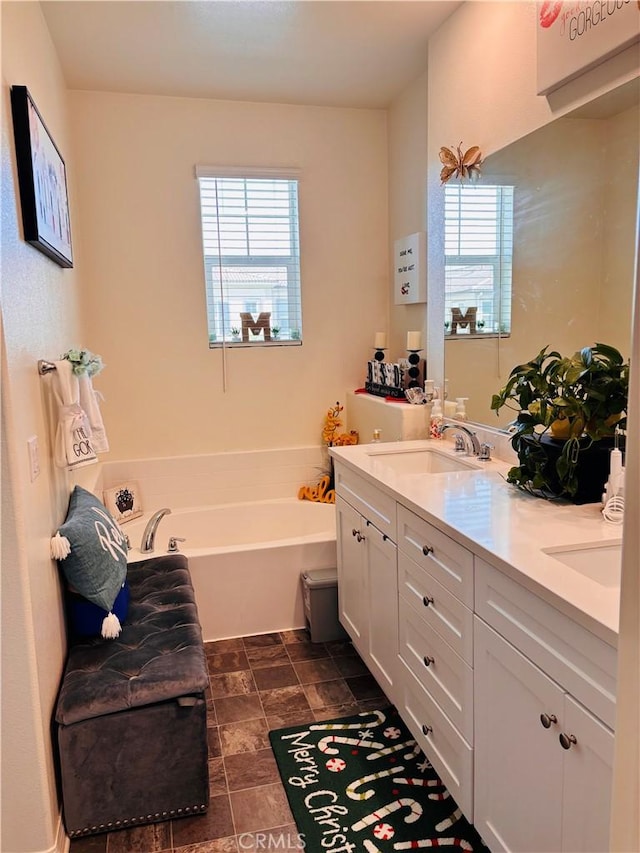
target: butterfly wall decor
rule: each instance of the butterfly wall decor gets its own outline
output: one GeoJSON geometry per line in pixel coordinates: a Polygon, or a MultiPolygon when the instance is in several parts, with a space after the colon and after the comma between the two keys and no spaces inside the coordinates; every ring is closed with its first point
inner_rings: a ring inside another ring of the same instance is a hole
{"type": "Polygon", "coordinates": [[[451,177],[462,178],[473,178],[479,175],[482,162],[482,155],[478,146],[472,146],[463,153],[462,148],[462,142],[455,149],[444,147],[440,148],[439,156],[440,160],[443,164],[440,174],[442,184],[448,182],[451,177]]]}

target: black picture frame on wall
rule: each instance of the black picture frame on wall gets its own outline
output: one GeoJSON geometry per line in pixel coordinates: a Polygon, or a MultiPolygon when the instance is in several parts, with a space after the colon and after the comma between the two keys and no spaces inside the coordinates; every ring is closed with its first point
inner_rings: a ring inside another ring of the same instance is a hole
{"type": "Polygon", "coordinates": [[[73,261],[68,196],[65,163],[29,93],[26,86],[11,86],[11,99],[18,178],[24,235],[24,239],[62,267],[73,268],[73,261]]]}

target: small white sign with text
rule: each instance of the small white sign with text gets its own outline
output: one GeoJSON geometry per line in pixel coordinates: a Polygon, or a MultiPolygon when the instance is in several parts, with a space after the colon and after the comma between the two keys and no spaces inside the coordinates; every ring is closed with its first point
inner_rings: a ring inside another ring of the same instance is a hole
{"type": "Polygon", "coordinates": [[[426,278],[426,237],[425,232],[418,232],[394,241],[394,286],[395,304],[406,304],[426,302],[427,295],[426,278]]]}

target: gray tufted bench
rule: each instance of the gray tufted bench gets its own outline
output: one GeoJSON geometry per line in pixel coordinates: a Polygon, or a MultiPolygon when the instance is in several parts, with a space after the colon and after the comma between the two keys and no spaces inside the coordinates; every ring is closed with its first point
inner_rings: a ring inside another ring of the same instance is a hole
{"type": "Polygon", "coordinates": [[[209,685],[207,666],[187,559],[181,554],[153,558],[127,567],[130,592],[129,612],[121,634],[116,640],[91,639],[78,642],[70,648],[55,712],[62,787],[64,820],[68,835],[74,837],[204,812],[208,808],[209,794],[205,688],[209,685]]]}

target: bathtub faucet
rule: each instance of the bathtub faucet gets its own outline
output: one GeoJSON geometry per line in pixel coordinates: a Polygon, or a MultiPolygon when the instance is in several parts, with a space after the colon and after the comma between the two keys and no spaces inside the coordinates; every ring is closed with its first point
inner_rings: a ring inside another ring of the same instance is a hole
{"type": "Polygon", "coordinates": [[[140,549],[140,553],[150,553],[154,551],[154,545],[156,532],[159,524],[163,517],[167,514],[171,514],[171,509],[167,508],[163,508],[154,513],[146,525],[142,538],[140,549]]]}

